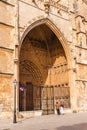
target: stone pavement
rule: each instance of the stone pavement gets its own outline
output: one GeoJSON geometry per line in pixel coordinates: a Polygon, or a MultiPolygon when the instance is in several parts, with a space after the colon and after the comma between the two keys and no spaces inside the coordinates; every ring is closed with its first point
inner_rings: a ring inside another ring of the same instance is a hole
{"type": "Polygon", "coordinates": [[[47,115],[35,117],[24,119],[22,119],[18,120],[16,124],[13,124],[11,120],[0,120],[0,130],[87,130],[87,112],[83,112],[81,113],[68,113],[64,115],[47,115]]]}

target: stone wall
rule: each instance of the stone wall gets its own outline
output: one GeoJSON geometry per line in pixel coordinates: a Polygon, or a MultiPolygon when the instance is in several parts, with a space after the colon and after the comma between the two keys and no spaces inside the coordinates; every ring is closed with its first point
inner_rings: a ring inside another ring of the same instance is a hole
{"type": "Polygon", "coordinates": [[[6,1],[2,0],[1,2],[0,0],[0,118],[5,118],[3,117],[11,118],[12,116],[11,117],[11,113],[13,110],[13,84],[14,68],[14,44],[15,40],[14,42],[15,34],[15,1],[9,1],[11,0],[6,1]]]}
{"type": "MultiPolygon", "coordinates": [[[[45,4],[43,0],[35,0],[35,2],[32,2],[32,0],[1,0],[0,3],[0,114],[2,118],[3,116],[2,112],[12,112],[13,110],[13,79],[16,78],[18,82],[19,81],[18,60],[19,58],[20,48],[24,38],[31,29],[40,24],[44,22],[45,23],[53,30],[60,41],[63,47],[67,57],[68,65],[69,85],[71,89],[70,91],[71,97],[71,106],[73,110],[80,109],[78,110],[87,108],[86,103],[87,105],[87,89],[86,91],[87,83],[87,60],[86,56],[87,50],[87,17],[86,13],[87,7],[87,2],[84,0],[85,1],[80,0],[76,2],[69,0],[68,2],[64,0],[59,1],[59,2],[52,0],[50,4],[46,3],[45,4]],[[45,18],[48,21],[44,21],[45,18]],[[56,27],[57,29],[54,28],[56,27]],[[15,63],[14,61],[15,58],[15,63]]],[[[18,99],[17,101],[17,110],[18,108],[18,99]]],[[[17,94],[18,96],[18,91],[17,94]]]]}

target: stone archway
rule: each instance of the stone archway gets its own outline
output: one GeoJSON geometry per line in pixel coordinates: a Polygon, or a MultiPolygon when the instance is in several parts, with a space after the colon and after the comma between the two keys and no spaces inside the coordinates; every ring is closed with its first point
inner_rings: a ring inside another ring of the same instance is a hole
{"type": "MultiPolygon", "coordinates": [[[[34,64],[28,64],[28,66],[27,67],[27,62],[20,62],[23,63],[21,67],[25,66],[24,70],[25,75],[28,74],[27,77],[23,75],[22,81],[20,77],[19,76],[19,80],[22,82],[32,82],[34,86],[39,86],[41,85],[46,86],[54,86],[54,90],[53,91],[55,92],[54,96],[52,95],[52,106],[53,104],[52,109],[54,109],[54,103],[58,100],[61,104],[61,100],[63,103],[65,100],[69,102],[67,103],[70,104],[70,92],[68,93],[69,95],[66,95],[66,93],[64,98],[63,94],[58,95],[57,90],[63,92],[64,94],[66,90],[63,89],[63,87],[65,88],[69,88],[69,76],[68,69],[71,68],[72,68],[72,58],[71,58],[69,49],[67,48],[67,44],[65,39],[63,35],[61,33],[55,26],[54,24],[47,19],[40,21],[38,21],[29,27],[25,32],[21,40],[20,56],[20,60],[18,61],[31,61],[29,62],[34,64]],[[33,65],[34,65],[35,63],[36,69],[37,70],[33,69],[34,67],[35,66],[31,67],[33,65]],[[34,77],[37,77],[36,78],[36,82],[35,83],[34,77]],[[42,76],[38,76],[39,73],[42,76]],[[36,71],[39,72],[37,75],[36,71]],[[63,99],[66,97],[68,99],[63,99]],[[32,75],[34,75],[35,76],[33,77],[32,75]],[[33,74],[31,74],[32,72],[33,74]],[[29,71],[26,71],[27,70],[29,71]]],[[[47,95],[45,93],[44,96],[44,97],[48,98],[49,97],[48,102],[51,102],[50,97],[51,99],[51,97],[47,96],[48,95],[51,93],[47,91],[47,95]]],[[[45,106],[47,102],[43,103],[44,101],[48,101],[47,100],[43,98],[42,107],[45,106]]],[[[42,91],[42,96],[44,92],[44,88],[42,91]]],[[[21,71],[18,74],[21,75],[21,71]]],[[[49,103],[47,104],[48,106],[49,104],[49,103]]],[[[65,106],[67,106],[66,103],[65,106]]],[[[70,107],[69,104],[68,107],[70,107]]],[[[31,109],[34,110],[34,109],[35,108],[31,109]]],[[[44,110],[46,109],[45,107],[44,110]]],[[[48,112],[48,107],[47,110],[48,112]]],[[[50,87],[46,87],[48,88],[50,87]]]]}
{"type": "Polygon", "coordinates": [[[51,22],[51,20],[47,18],[42,18],[44,19],[40,19],[31,24],[30,26],[26,28],[22,36],[20,41],[20,45],[19,49],[21,49],[21,45],[22,45],[24,39],[29,32],[30,31],[37,26],[44,24],[46,24],[54,33],[60,41],[62,45],[65,52],[68,63],[68,69],[72,69],[73,67],[73,58],[71,54],[70,50],[68,46],[67,41],[63,34],[60,30],[55,24],[55,22],[54,24],[52,20],[51,22]]]}

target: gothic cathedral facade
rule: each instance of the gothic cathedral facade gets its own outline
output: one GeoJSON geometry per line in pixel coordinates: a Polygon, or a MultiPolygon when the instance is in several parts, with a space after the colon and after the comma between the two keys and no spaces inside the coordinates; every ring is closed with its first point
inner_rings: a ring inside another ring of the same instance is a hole
{"type": "Polygon", "coordinates": [[[0,118],[12,118],[13,113],[14,111],[14,107],[16,107],[16,111],[17,117],[22,116],[28,116],[40,114],[55,114],[55,104],[57,101],[61,104],[64,104],[65,111],[69,110],[72,112],[87,111],[87,0],[26,0],[0,0],[0,118]],[[16,87],[13,81],[16,80],[17,82],[16,87]]]}

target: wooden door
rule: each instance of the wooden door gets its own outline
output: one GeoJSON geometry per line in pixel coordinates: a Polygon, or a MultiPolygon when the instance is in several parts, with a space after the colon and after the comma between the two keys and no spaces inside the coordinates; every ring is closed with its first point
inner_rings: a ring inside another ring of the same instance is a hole
{"type": "Polygon", "coordinates": [[[42,113],[43,115],[48,114],[53,114],[54,112],[54,97],[53,86],[44,86],[42,89],[42,113]]]}

